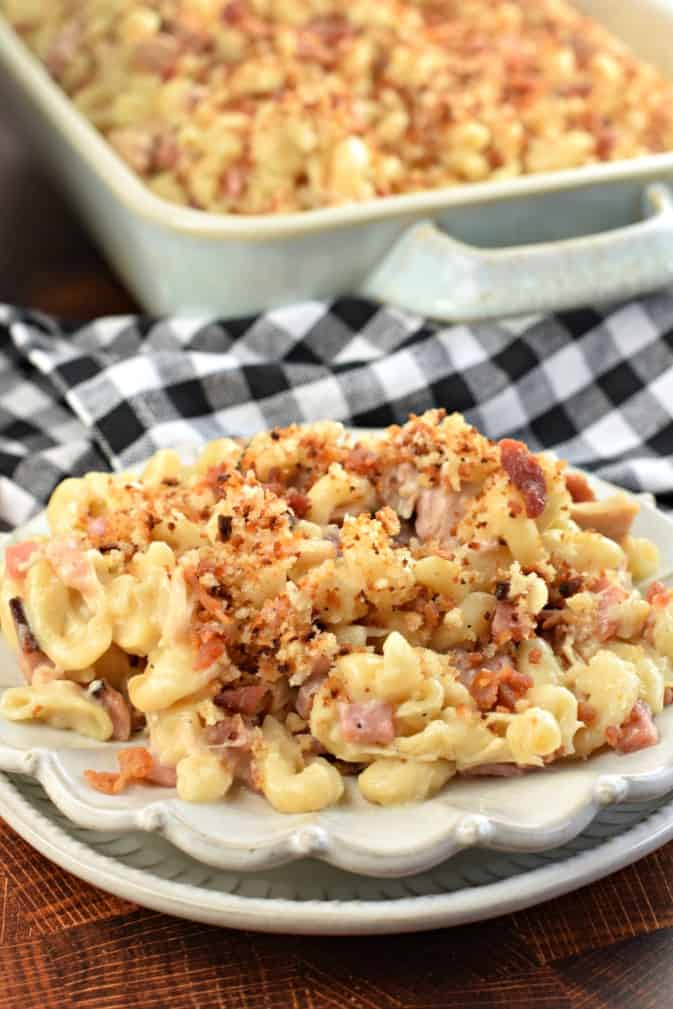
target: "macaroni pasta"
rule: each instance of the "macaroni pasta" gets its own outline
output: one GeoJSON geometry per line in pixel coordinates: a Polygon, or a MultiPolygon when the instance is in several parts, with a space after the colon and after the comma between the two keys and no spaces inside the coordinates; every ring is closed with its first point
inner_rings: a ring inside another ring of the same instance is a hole
{"type": "Polygon", "coordinates": [[[458,416],[437,410],[360,439],[331,421],[261,433],[247,443],[224,438],[205,447],[193,465],[184,465],[175,453],[159,452],[140,475],[98,473],[63,482],[47,507],[51,535],[7,547],[0,589],[0,623],[19,660],[27,683],[2,694],[0,711],[8,720],[37,720],[101,740],[125,740],[145,730],[148,743],[124,752],[121,775],[87,772],[92,786],[113,793],[136,780],[174,786],[185,801],[220,801],[241,784],[262,793],[281,813],[311,812],[341,800],[345,776],[355,776],[366,800],[381,804],[423,800],[459,774],[523,774],[557,761],[583,758],[605,746],[627,753],[657,742],[654,716],[673,700],[673,593],[656,581],[643,596],[633,581],[655,575],[657,548],[631,536],[635,502],[623,493],[597,502],[587,481],[548,454],[533,455],[520,441],[490,442],[458,416]]]}

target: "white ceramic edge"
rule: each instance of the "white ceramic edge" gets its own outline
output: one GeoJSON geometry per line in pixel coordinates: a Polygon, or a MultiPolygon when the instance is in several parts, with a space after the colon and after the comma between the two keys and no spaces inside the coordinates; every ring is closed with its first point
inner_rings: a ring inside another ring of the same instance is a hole
{"type": "MultiPolygon", "coordinates": [[[[177,847],[201,861],[219,868],[252,871],[276,866],[310,856],[352,872],[381,878],[409,876],[433,867],[465,847],[475,846],[521,852],[539,851],[564,844],[583,831],[604,805],[660,798],[673,789],[673,765],[633,773],[595,773],[595,779],[586,785],[581,803],[534,827],[520,827],[492,816],[476,814],[451,805],[450,793],[444,806],[459,816],[445,831],[424,842],[401,843],[396,849],[383,852],[373,846],[366,846],[312,821],[315,814],[255,847],[229,840],[215,839],[185,821],[167,800],[157,799],[138,809],[109,809],[86,797],[86,792],[75,792],[57,753],[38,746],[23,750],[0,744],[0,770],[26,774],[37,779],[59,810],[80,827],[106,831],[147,831],[161,834],[177,847]]],[[[603,494],[616,488],[591,476],[598,492],[603,494]]],[[[580,766],[588,779],[593,768],[590,760],[580,766]]],[[[25,532],[26,526],[0,541],[0,545],[25,532]]],[[[661,519],[673,526],[673,521],[657,512],[661,519]]],[[[39,515],[28,524],[28,528],[42,519],[39,515]]],[[[546,772],[550,779],[555,772],[552,768],[546,772]]]]}
{"type": "Polygon", "coordinates": [[[429,318],[469,321],[559,310],[579,304],[594,304],[639,295],[664,287],[673,281],[673,200],[667,186],[648,185],[642,198],[647,219],[636,224],[586,237],[484,250],[453,239],[430,221],[420,222],[407,228],[360,288],[361,294],[380,302],[397,305],[429,318]]]}
{"type": "Polygon", "coordinates": [[[87,882],[119,897],[163,913],[212,925],[263,932],[306,935],[356,935],[416,932],[490,919],[541,903],[593,882],[644,857],[673,838],[673,800],[636,825],[589,850],[497,882],[447,893],[385,900],[291,900],[283,898],[264,899],[217,892],[195,885],[174,882],[122,864],[73,838],[33,808],[5,776],[0,774],[0,801],[4,820],[26,841],[49,860],[87,882]]]}
{"type": "Polygon", "coordinates": [[[673,152],[639,157],[623,161],[526,176],[507,181],[474,183],[400,196],[392,196],[341,207],[319,209],[276,216],[215,214],[179,206],[159,198],[133,173],[103,137],[82,115],[21,40],[4,16],[0,14],[0,56],[6,67],[39,104],[47,117],[68,139],[72,146],[98,177],[134,214],[167,229],[211,239],[238,238],[253,241],[291,236],[387,218],[436,213],[453,207],[491,202],[627,180],[652,180],[664,173],[673,173],[673,152]]]}

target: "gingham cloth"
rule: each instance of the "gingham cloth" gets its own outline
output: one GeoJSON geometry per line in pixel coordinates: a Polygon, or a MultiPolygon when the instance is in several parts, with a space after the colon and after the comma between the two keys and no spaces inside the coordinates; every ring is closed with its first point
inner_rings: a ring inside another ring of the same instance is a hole
{"type": "Polygon", "coordinates": [[[533,449],[553,449],[576,464],[632,489],[655,492],[663,504],[673,508],[673,293],[665,292],[625,305],[496,323],[446,326],[358,299],[340,299],[329,304],[311,302],[240,320],[106,318],[84,325],[62,323],[36,313],[0,306],[0,527],[7,529],[23,522],[42,505],[59,479],[94,469],[116,469],[145,458],[158,448],[208,440],[226,434],[250,434],[266,426],[330,417],[357,426],[383,426],[436,406],[460,411],[491,438],[510,436],[525,440],[533,449]]]}

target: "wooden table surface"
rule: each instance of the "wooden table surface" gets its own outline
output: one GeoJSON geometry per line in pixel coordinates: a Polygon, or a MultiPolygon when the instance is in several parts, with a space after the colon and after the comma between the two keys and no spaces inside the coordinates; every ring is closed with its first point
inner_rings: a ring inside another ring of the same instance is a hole
{"type": "MultiPolygon", "coordinates": [[[[288,938],[222,930],[178,920],[138,907],[97,890],[47,862],[0,820],[0,1009],[263,1009],[487,1009],[669,1009],[673,1004],[673,843],[610,878],[537,908],[482,924],[411,936],[358,938],[288,938]]],[[[30,155],[4,118],[0,84],[0,300],[19,302],[76,318],[132,309],[134,304],[107,269],[67,209],[31,165],[30,155]]]]}

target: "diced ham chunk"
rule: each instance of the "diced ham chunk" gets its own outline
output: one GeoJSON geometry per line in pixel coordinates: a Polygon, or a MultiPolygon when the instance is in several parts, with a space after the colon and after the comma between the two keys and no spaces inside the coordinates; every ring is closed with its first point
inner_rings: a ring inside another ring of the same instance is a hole
{"type": "Polygon", "coordinates": [[[491,635],[496,645],[501,646],[510,641],[519,642],[530,636],[534,629],[535,624],[533,615],[526,612],[522,613],[514,602],[504,601],[497,601],[495,608],[491,628],[491,635]]]}
{"type": "Polygon", "coordinates": [[[53,669],[53,662],[40,647],[33,633],[26,615],[22,600],[18,597],[14,597],[9,600],[9,607],[17,637],[19,648],[19,663],[27,683],[31,683],[36,672],[42,668],[53,669]]]}
{"type": "Polygon", "coordinates": [[[317,675],[313,674],[308,680],[303,683],[299,689],[295,704],[296,710],[302,719],[309,720],[315,696],[325,679],[325,675],[317,675]]]}
{"type": "Polygon", "coordinates": [[[93,563],[76,540],[64,539],[54,539],[48,543],[45,549],[46,557],[60,580],[68,587],[80,592],[88,603],[95,602],[99,596],[101,588],[93,563]]]}
{"type": "Polygon", "coordinates": [[[622,540],[629,532],[640,507],[637,501],[625,494],[620,493],[604,499],[595,501],[585,501],[573,504],[570,509],[571,518],[583,529],[590,529],[616,541],[622,540]]]}
{"type": "Polygon", "coordinates": [[[648,704],[639,699],[635,704],[627,720],[620,726],[609,726],[606,731],[606,742],[620,753],[631,753],[656,744],[658,740],[658,731],[653,719],[651,710],[648,704]]]}
{"type": "Polygon", "coordinates": [[[121,741],[127,741],[131,734],[132,723],[130,707],[122,694],[113,688],[106,681],[98,681],[99,685],[91,684],[95,688],[91,692],[108,713],[113,725],[113,739],[121,741]]]}
{"type": "Polygon", "coordinates": [[[236,687],[228,687],[221,690],[213,699],[214,704],[229,711],[243,715],[252,716],[268,710],[270,699],[269,687],[262,683],[236,687]]]}
{"type": "Polygon", "coordinates": [[[25,541],[20,543],[9,545],[5,550],[5,565],[7,575],[14,580],[20,580],[24,578],[31,558],[35,551],[39,549],[39,545],[33,541],[25,541]]]}
{"type": "Polygon", "coordinates": [[[628,597],[627,591],[619,585],[609,583],[606,587],[602,588],[598,594],[598,599],[594,632],[598,640],[607,641],[616,635],[619,624],[621,603],[628,597]]]}
{"type": "Polygon", "coordinates": [[[176,768],[171,766],[162,764],[154,758],[152,767],[147,776],[147,780],[154,784],[164,787],[174,788],[177,783],[177,777],[176,768]]]}
{"type": "Polygon", "coordinates": [[[595,500],[595,495],[587,479],[583,474],[575,472],[568,472],[565,477],[565,481],[566,487],[574,503],[591,502],[595,500]]]}
{"type": "Polygon", "coordinates": [[[421,490],[419,473],[410,463],[402,463],[385,475],[381,485],[381,496],[384,503],[392,508],[401,519],[409,519],[414,512],[421,490]]]}
{"type": "Polygon", "coordinates": [[[384,745],[392,742],[395,735],[393,719],[393,707],[389,704],[373,700],[364,702],[346,703],[340,705],[339,712],[341,729],[345,740],[363,745],[384,745]]]}
{"type": "Polygon", "coordinates": [[[136,46],[133,55],[133,63],[140,70],[168,77],[174,70],[180,54],[180,44],[178,40],[167,33],[162,33],[136,46]]]}
{"type": "Polygon", "coordinates": [[[102,516],[98,516],[89,519],[87,523],[87,532],[90,537],[100,537],[105,535],[107,524],[106,518],[102,516]]]}
{"type": "Polygon", "coordinates": [[[547,492],[545,476],[539,462],[523,443],[512,439],[504,439],[500,442],[501,462],[511,481],[522,493],[524,500],[527,514],[529,518],[537,518],[542,514],[545,508],[547,499],[547,492]]]}
{"type": "Polygon", "coordinates": [[[228,715],[213,725],[207,726],[204,730],[204,738],[210,747],[227,749],[232,748],[250,749],[252,743],[255,727],[244,719],[239,713],[228,715]]]}

